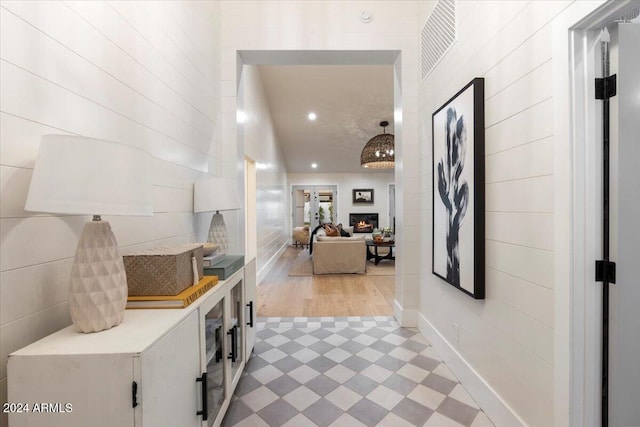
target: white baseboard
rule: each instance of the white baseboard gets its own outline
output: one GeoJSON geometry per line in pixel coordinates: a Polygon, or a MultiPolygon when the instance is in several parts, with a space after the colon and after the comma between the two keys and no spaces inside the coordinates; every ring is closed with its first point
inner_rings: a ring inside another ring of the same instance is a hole
{"type": "Polygon", "coordinates": [[[415,309],[407,309],[403,308],[397,300],[394,300],[394,315],[396,319],[402,327],[417,327],[418,325],[417,321],[418,317],[418,311],[415,309]]]}
{"type": "Polygon", "coordinates": [[[280,258],[287,248],[289,246],[289,242],[287,240],[281,247],[271,258],[263,267],[257,274],[257,281],[256,285],[260,285],[263,280],[273,267],[278,259],[280,258]]]}
{"type": "Polygon", "coordinates": [[[526,424],[476,371],[462,356],[426,318],[423,314],[418,313],[418,329],[427,339],[449,368],[480,406],[496,427],[525,427],[526,424]]]}

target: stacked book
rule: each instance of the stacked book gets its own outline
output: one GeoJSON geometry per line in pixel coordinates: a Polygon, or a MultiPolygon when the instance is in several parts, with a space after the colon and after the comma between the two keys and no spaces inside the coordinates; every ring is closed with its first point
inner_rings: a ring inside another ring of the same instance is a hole
{"type": "Polygon", "coordinates": [[[206,256],[203,257],[203,267],[211,267],[215,265],[217,263],[225,258],[225,254],[222,252],[218,253],[216,253],[206,256]]]}
{"type": "Polygon", "coordinates": [[[128,309],[147,308],[151,309],[164,308],[185,308],[207,292],[218,283],[218,276],[204,276],[197,285],[190,286],[183,291],[176,295],[140,296],[128,296],[126,308],[128,309]]]}

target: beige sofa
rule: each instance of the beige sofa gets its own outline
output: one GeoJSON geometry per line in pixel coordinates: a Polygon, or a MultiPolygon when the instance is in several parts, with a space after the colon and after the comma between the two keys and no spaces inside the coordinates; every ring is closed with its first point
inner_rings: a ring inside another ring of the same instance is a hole
{"type": "Polygon", "coordinates": [[[366,271],[366,244],[364,238],[359,236],[355,237],[338,237],[316,236],[313,245],[313,251],[312,255],[313,263],[313,274],[329,274],[352,273],[364,274],[366,271]]]}

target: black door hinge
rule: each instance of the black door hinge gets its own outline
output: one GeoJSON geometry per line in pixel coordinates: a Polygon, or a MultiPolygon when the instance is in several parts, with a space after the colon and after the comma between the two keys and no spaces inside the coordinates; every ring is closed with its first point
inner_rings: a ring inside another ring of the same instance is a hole
{"type": "Polygon", "coordinates": [[[616,76],[615,74],[605,78],[595,78],[595,98],[605,100],[610,98],[616,95],[617,91],[616,90],[617,85],[616,82],[616,76]]]}
{"type": "Polygon", "coordinates": [[[600,282],[604,282],[605,280],[609,283],[616,283],[616,266],[615,262],[601,260],[597,260],[595,266],[596,266],[595,271],[596,281],[600,282]]]}
{"type": "Polygon", "coordinates": [[[134,408],[138,406],[137,397],[137,384],[134,380],[134,382],[132,382],[132,408],[134,408]]]}

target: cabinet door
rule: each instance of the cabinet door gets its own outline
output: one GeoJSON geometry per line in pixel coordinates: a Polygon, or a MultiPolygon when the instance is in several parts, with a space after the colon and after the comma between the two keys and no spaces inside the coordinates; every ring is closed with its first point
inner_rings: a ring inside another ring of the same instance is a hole
{"type": "Polygon", "coordinates": [[[223,322],[224,316],[224,305],[226,300],[223,298],[216,301],[214,300],[206,301],[199,309],[201,313],[202,337],[204,344],[204,363],[203,372],[206,372],[207,383],[206,386],[206,409],[206,415],[202,417],[205,426],[219,425],[221,421],[222,416],[220,412],[227,396],[225,385],[226,349],[224,345],[225,337],[225,331],[223,322]]]}
{"type": "Polygon", "coordinates": [[[244,287],[243,280],[239,280],[230,290],[229,305],[230,303],[228,328],[229,346],[230,350],[228,356],[231,362],[231,379],[233,385],[239,380],[239,375],[244,364],[243,345],[245,327],[244,322],[244,300],[243,295],[244,287]]]}
{"type": "Polygon", "coordinates": [[[256,286],[257,275],[256,274],[256,259],[252,258],[245,266],[244,276],[245,302],[245,307],[246,319],[245,323],[246,327],[245,331],[245,362],[248,362],[256,340],[257,320],[256,286]]]}
{"type": "Polygon", "coordinates": [[[183,427],[200,426],[200,419],[197,413],[199,409],[201,396],[199,383],[195,380],[200,377],[200,337],[198,311],[194,312],[182,321],[142,355],[141,361],[142,379],[139,388],[141,398],[140,403],[143,427],[166,426],[179,426],[183,427]]]}

